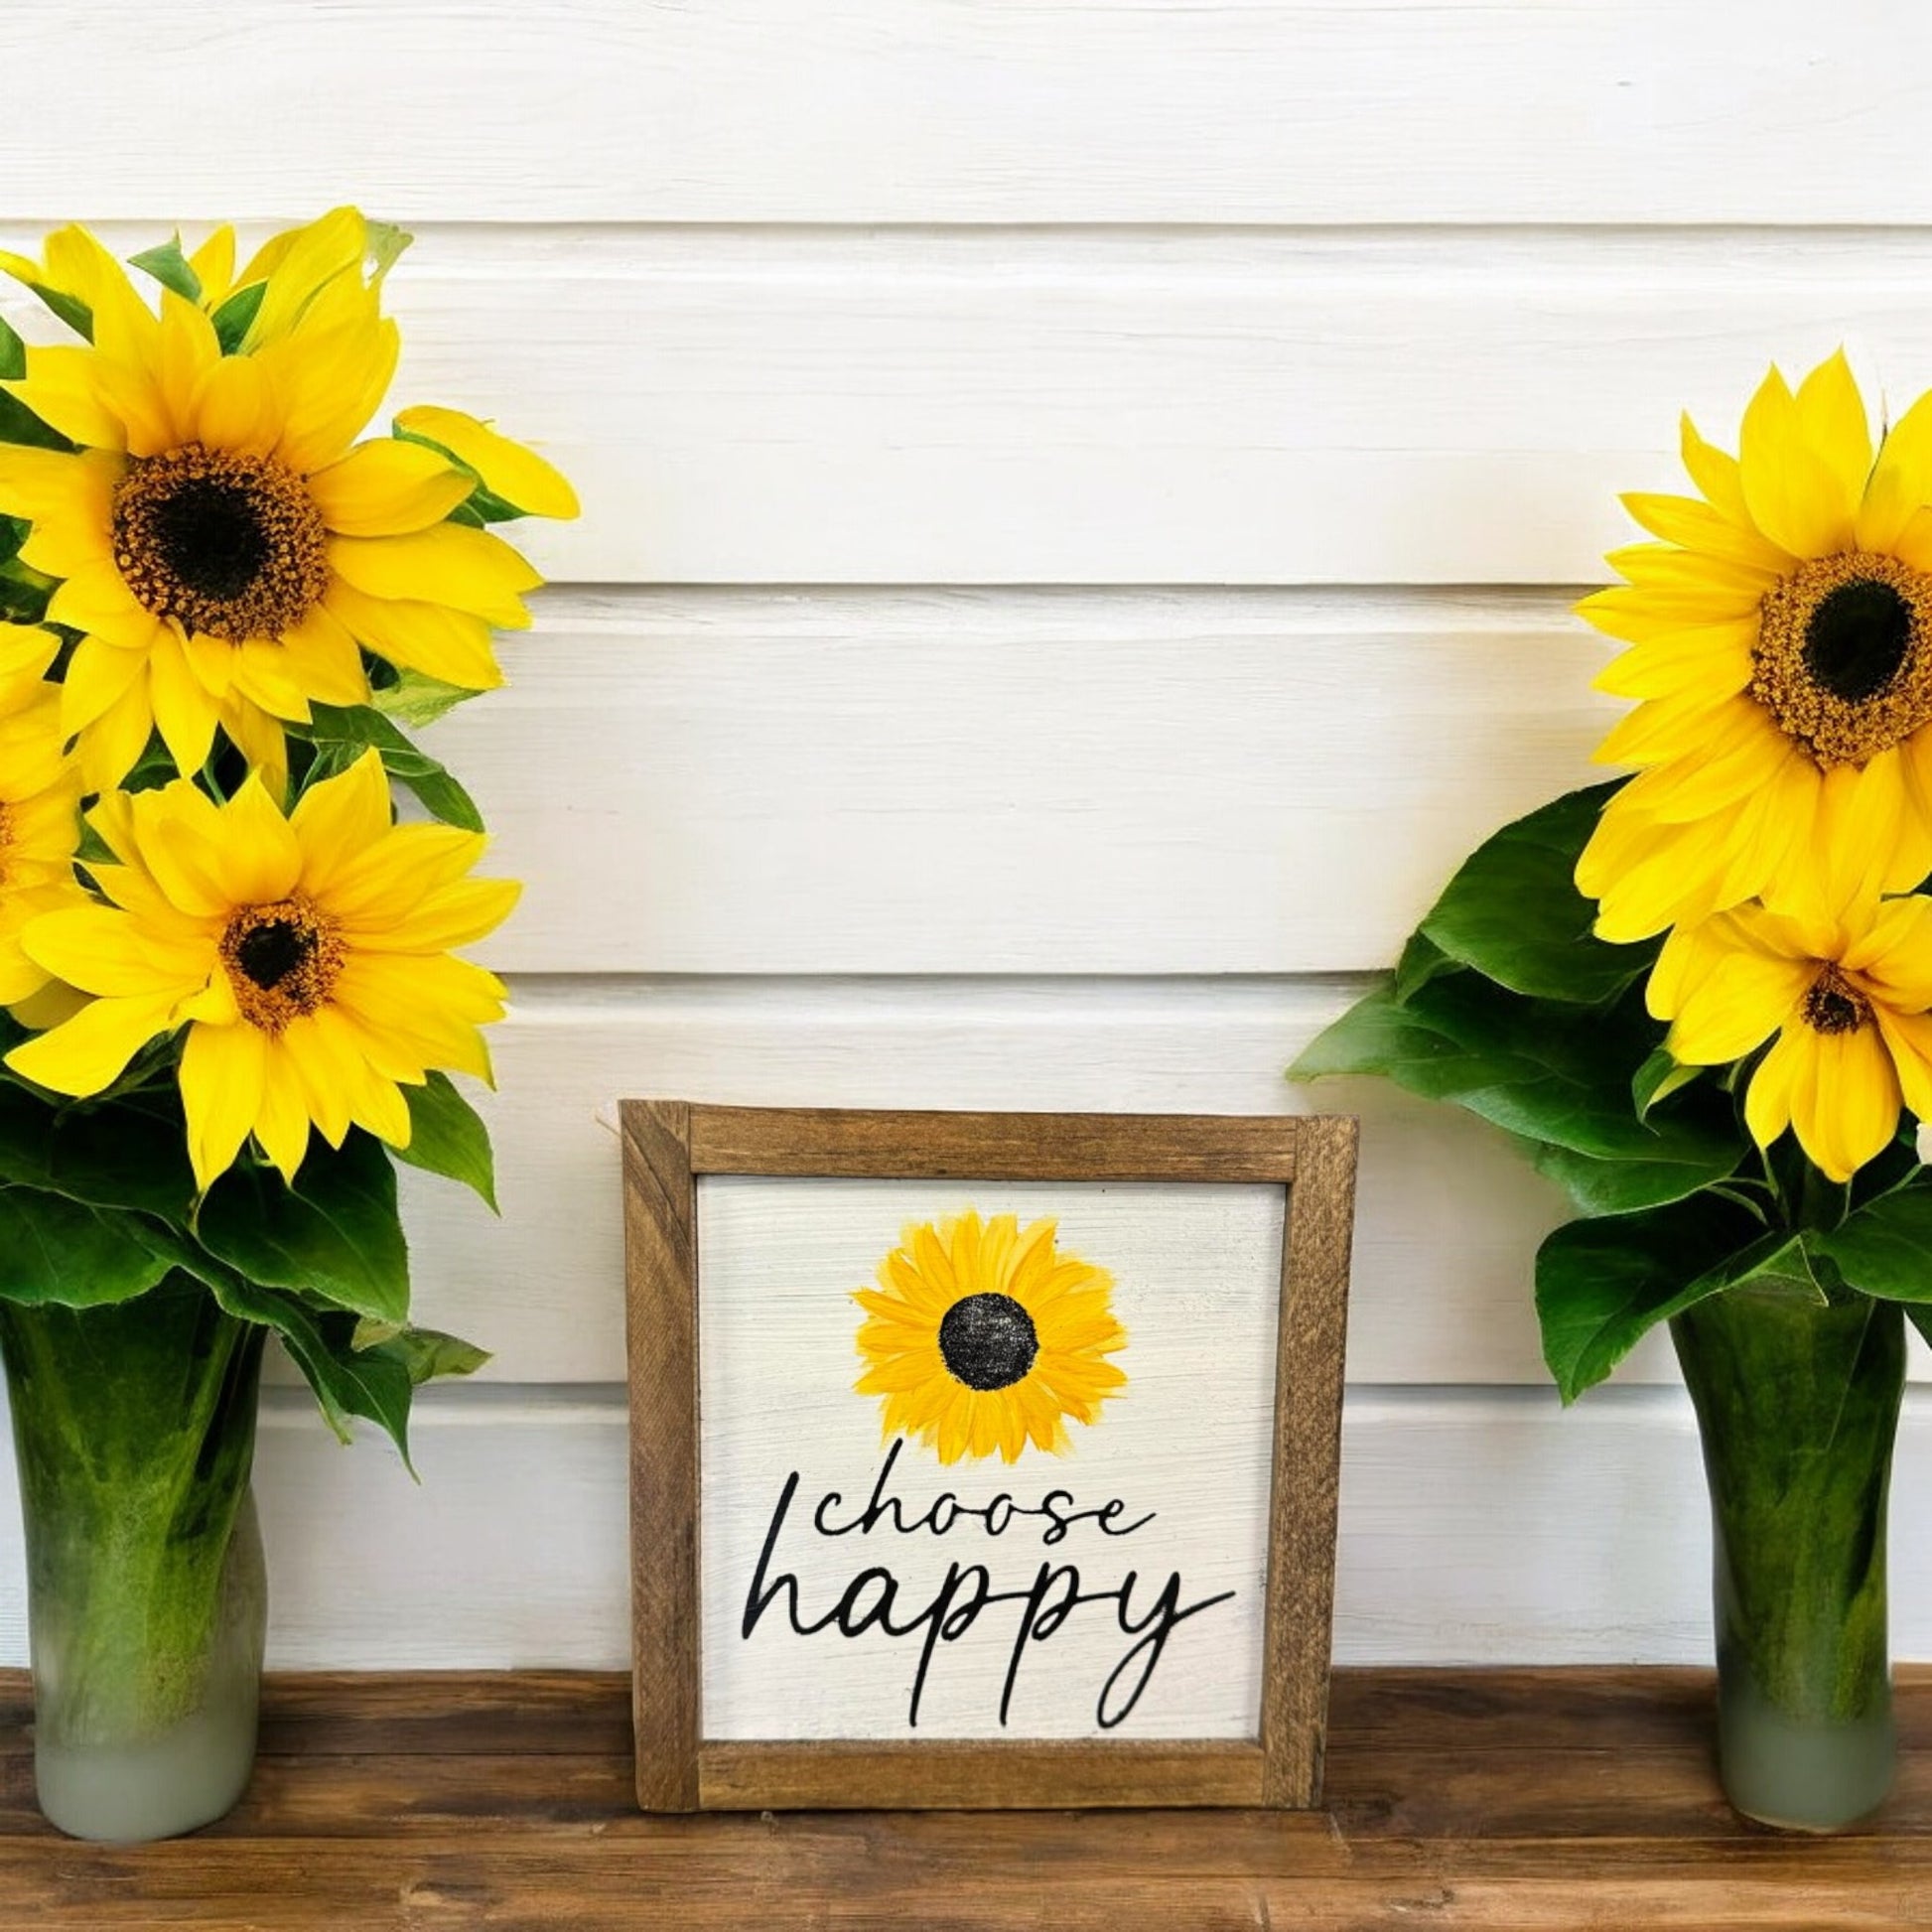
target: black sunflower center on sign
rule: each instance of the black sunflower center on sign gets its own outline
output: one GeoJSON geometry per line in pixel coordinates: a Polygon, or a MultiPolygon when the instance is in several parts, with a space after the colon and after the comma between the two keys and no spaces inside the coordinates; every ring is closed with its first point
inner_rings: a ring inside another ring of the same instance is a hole
{"type": "Polygon", "coordinates": [[[1025,1378],[1038,1353],[1038,1336],[1031,1314],[1018,1301],[1002,1293],[981,1293],[962,1298],[948,1309],[938,1327],[938,1346],[947,1371],[962,1385],[982,1393],[1007,1388],[1025,1378]]]}
{"type": "Polygon", "coordinates": [[[114,562],[132,593],[154,616],[178,621],[187,631],[237,642],[252,638],[277,638],[300,623],[322,599],[330,583],[324,518],[295,473],[271,459],[191,446],[134,462],[116,487],[111,516],[114,562]]]}

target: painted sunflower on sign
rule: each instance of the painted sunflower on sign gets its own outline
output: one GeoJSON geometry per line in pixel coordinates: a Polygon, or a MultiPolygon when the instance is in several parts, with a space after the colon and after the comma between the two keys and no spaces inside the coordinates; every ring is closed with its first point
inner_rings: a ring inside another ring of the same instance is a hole
{"type": "Polygon", "coordinates": [[[1626,582],[1584,600],[1580,614],[1630,647],[1598,677],[1598,688],[1639,702],[1598,749],[1599,760],[1640,768],[1609,804],[1578,867],[1579,888],[1600,901],[1597,929],[1604,938],[1632,941],[1751,898],[1816,893],[1810,854],[1850,843],[1863,853],[1872,892],[1910,890],[1932,870],[1932,397],[1919,400],[1874,448],[1858,386],[1841,351],[1791,389],[1774,367],[1747,407],[1735,460],[1683,424],[1682,455],[1700,495],[1634,494],[1623,498],[1635,519],[1661,540],[1616,551],[1609,560],[1626,582]]]}
{"type": "Polygon", "coordinates": [[[162,283],[158,312],[140,297],[123,268],[82,228],[50,239],[46,265],[0,257],[87,342],[26,348],[24,372],[2,386],[65,447],[0,446],[0,509],[31,524],[20,559],[56,583],[45,618],[78,635],[63,681],[63,714],[92,790],[113,786],[138,762],[157,727],[179,772],[200,770],[221,729],[258,766],[280,767],[282,726],[307,724],[314,703],[350,707],[369,701],[365,656],[470,692],[501,683],[489,631],[529,623],[522,596],[541,581],[520,555],[483,524],[527,513],[575,515],[571,487],[544,462],[459,411],[404,411],[392,437],[357,441],[387,391],[399,354],[396,325],[379,313],[382,276],[404,238],[345,208],[273,240],[236,276],[227,230],[188,258],[178,248],[139,258],[162,283]]]}
{"type": "Polygon", "coordinates": [[[468,878],[486,840],[449,825],[392,825],[388,785],[373,751],[341,775],[312,785],[286,818],[257,777],[221,806],[185,780],[139,794],[114,794],[87,815],[114,861],[88,866],[108,904],[87,903],[34,918],[19,936],[22,949],[45,972],[93,997],[75,1015],[9,1052],[6,1065],[54,1093],[87,1097],[112,1085],[145,1044],[186,1028],[178,1070],[195,1177],[204,1190],[231,1166],[250,1137],[291,1182],[306,1156],[312,1126],[337,1149],[353,1125],[396,1147],[408,1147],[413,1125],[402,1087],[421,1085],[434,1067],[489,1077],[489,1059],[478,1029],[504,1013],[501,982],[449,950],[483,937],[507,914],[520,890],[513,882],[468,878]]]}
{"type": "Polygon", "coordinates": [[[854,1294],[869,1314],[856,1339],[868,1367],[854,1387],[861,1394],[883,1396],[883,1433],[911,1435],[933,1449],[942,1464],[994,1454],[1013,1463],[1029,1445],[1061,1453],[1069,1447],[1065,1421],[1097,1421],[1102,1403],[1125,1387],[1127,1375],[1107,1358],[1127,1346],[1128,1334],[1111,1311],[1112,1278],[1106,1271],[1056,1247],[1056,1223],[1042,1218],[1022,1229],[1011,1213],[984,1221],[971,1209],[942,1222],[910,1225],[878,1270],[879,1287],[854,1294]]]}

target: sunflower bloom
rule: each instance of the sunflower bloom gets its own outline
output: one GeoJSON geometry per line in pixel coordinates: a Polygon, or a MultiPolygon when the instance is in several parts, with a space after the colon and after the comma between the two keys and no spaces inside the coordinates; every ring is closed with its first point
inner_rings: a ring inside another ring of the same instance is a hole
{"type": "Polygon", "coordinates": [[[257,775],[221,806],[184,779],[154,791],[106,797],[87,816],[117,861],[88,867],[109,902],[54,912],[32,921],[21,943],[43,969],[95,998],[75,1016],[13,1050],[7,1064],[50,1090],[81,1097],[107,1088],[147,1042],[186,1027],[179,1072],[195,1173],[204,1190],[233,1163],[251,1133],[270,1162],[292,1181],[314,1128],[338,1147],[352,1123],[398,1147],[408,1146],[412,1124],[401,1086],[422,1083],[433,1067],[490,1075],[480,1027],[504,1013],[501,982],[448,950],[483,937],[506,915],[519,891],[512,882],[467,878],[485,839],[445,825],[392,825],[386,777],[373,752],[342,775],[311,786],[286,818],[257,775]]]}
{"type": "Polygon", "coordinates": [[[1673,931],[1648,983],[1652,1015],[1671,1022],[1668,1048],[1685,1064],[1718,1065],[1740,1059],[1776,1036],[1751,1076],[1745,1103],[1745,1122],[1758,1146],[1768,1149],[1790,1126],[1809,1160],[1832,1180],[1843,1182],[1891,1142],[1903,1104],[1922,1119],[1932,1116],[1932,899],[1915,897],[1855,902],[1835,917],[1810,907],[1799,915],[1747,904],[1673,931]]]}
{"type": "MultiPolygon", "coordinates": [[[[23,951],[22,934],[29,923],[45,913],[81,902],[83,896],[71,868],[80,833],[78,776],[65,755],[57,689],[43,684],[38,695],[0,714],[0,1005],[15,1006],[46,990],[53,976],[23,951]]],[[[0,666],[7,644],[0,642],[0,666]]],[[[53,638],[38,632],[51,648],[53,638]]]]}
{"type": "Polygon", "coordinates": [[[924,1442],[943,1463],[998,1453],[1012,1463],[1028,1445],[1061,1453],[1068,1446],[1066,1419],[1093,1424],[1103,1401],[1126,1385],[1125,1373],[1105,1358],[1127,1346],[1127,1333],[1110,1310],[1111,1278],[1104,1270],[1056,1248],[1054,1222],[1042,1219],[1022,1230],[1012,1214],[985,1221],[970,1210],[943,1223],[912,1225],[878,1269],[879,1288],[858,1291],[854,1298],[869,1313],[858,1334],[858,1349],[869,1366],[854,1387],[861,1394],[882,1396],[884,1434],[905,1433],[924,1442]]]}
{"type": "Polygon", "coordinates": [[[1598,688],[1638,702],[1597,750],[1598,761],[1637,767],[1637,775],[1611,799],[1576,873],[1579,889],[1599,900],[1598,934],[1630,941],[1757,897],[1774,904],[1817,897],[1816,854],[1840,838],[1857,844],[1873,894],[1911,890],[1932,870],[1932,395],[1919,400],[1873,450],[1863,404],[1842,351],[1809,374],[1794,393],[1774,367],[1745,411],[1736,460],[1713,447],[1685,420],[1682,456],[1700,495],[1636,494],[1623,499],[1637,521],[1661,540],[1611,554],[1624,583],[1584,600],[1579,613],[1629,647],[1597,679],[1598,688]]]}
{"type": "MultiPolygon", "coordinates": [[[[157,727],[179,772],[200,770],[219,727],[259,765],[279,763],[282,722],[307,722],[312,701],[350,706],[369,700],[362,652],[465,690],[500,684],[490,629],[528,624],[523,595],[540,581],[516,550],[473,521],[450,520],[479,489],[479,472],[418,436],[357,440],[388,388],[399,352],[396,326],[379,313],[379,287],[360,273],[366,226],[352,209],[270,243],[215,313],[168,288],[153,312],[105,250],[82,229],[67,229],[47,245],[65,280],[54,292],[80,304],[89,343],[28,349],[26,374],[5,386],[77,449],[0,448],[0,508],[32,523],[22,559],[58,581],[46,618],[82,634],[66,671],[62,710],[91,790],[109,789],[137,762],[157,727]],[[253,306],[231,353],[217,323],[246,291],[253,306]]],[[[232,239],[197,251],[211,288],[224,287],[232,239]]],[[[546,499],[556,514],[575,513],[575,498],[546,464],[518,453],[554,484],[546,499]]]]}

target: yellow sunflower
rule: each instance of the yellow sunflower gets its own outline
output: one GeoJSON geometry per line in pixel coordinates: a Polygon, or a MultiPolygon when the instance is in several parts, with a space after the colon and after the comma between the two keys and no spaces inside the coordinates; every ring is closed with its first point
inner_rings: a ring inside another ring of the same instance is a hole
{"type": "Polygon", "coordinates": [[[478,1026],[502,1017],[504,988],[490,973],[448,952],[492,930],[516,899],[514,882],[466,878],[486,840],[445,825],[392,825],[386,778],[373,752],[345,773],[310,787],[286,818],[257,775],[221,806],[187,781],[103,799],[87,816],[118,863],[88,866],[107,900],[35,918],[22,937],[27,954],[48,972],[96,998],[76,1015],[13,1050],[7,1064],[57,1093],[91,1095],[112,1083],[143,1044],[186,1026],[179,1072],[195,1173],[204,1189],[230,1165],[251,1132],[269,1160],[292,1181],[314,1126],[337,1147],[352,1123],[399,1147],[410,1142],[411,1116],[398,1084],[421,1084],[431,1068],[452,1068],[487,1079],[490,1065],[478,1026]]]}
{"type": "MultiPolygon", "coordinates": [[[[84,898],[71,867],[79,837],[80,781],[66,754],[56,687],[41,684],[37,693],[0,710],[0,1005],[15,1006],[44,991],[53,976],[22,950],[22,933],[29,922],[47,912],[78,903],[84,898]]],[[[5,656],[14,639],[0,640],[0,693],[5,689],[5,656]]],[[[0,638],[18,627],[0,625],[0,638]]],[[[37,632],[51,649],[54,638],[37,632]]]]}
{"type": "Polygon", "coordinates": [[[1667,1045],[1686,1064],[1720,1065],[1743,1058],[1776,1035],[1774,1042],[1752,1073],[1745,1103],[1745,1121],[1756,1143],[1768,1149],[1790,1126],[1812,1164],[1841,1183],[1886,1147],[1898,1128],[1901,1104],[1924,1120],[1932,1114],[1932,898],[1856,899],[1835,915],[1812,905],[1799,912],[1779,912],[1754,902],[1673,930],[1652,973],[1647,998],[1654,1016],[1672,1022],[1667,1045]]]}
{"type": "Polygon", "coordinates": [[[1682,456],[1700,495],[1636,494],[1623,498],[1635,519],[1661,540],[1611,554],[1624,583],[1584,600],[1580,614],[1629,646],[1596,680],[1601,689],[1639,702],[1599,747],[1598,759],[1639,769],[1610,801],[1576,871],[1579,889],[1599,900],[1598,934],[1629,941],[1759,897],[1773,903],[1810,891],[1819,850],[1842,837],[1864,853],[1873,892],[1908,891],[1932,871],[1932,395],[1913,404],[1874,452],[1860,391],[1841,351],[1810,373],[1794,393],[1774,367],[1745,411],[1736,460],[1713,447],[1685,420],[1682,456]]]}
{"type": "Polygon", "coordinates": [[[1103,1401],[1126,1385],[1125,1373],[1105,1358],[1125,1347],[1129,1337],[1109,1307],[1113,1280],[1105,1270],[1055,1248],[1056,1223],[1041,1218],[1022,1230],[1011,1213],[986,1221],[972,1210],[939,1223],[912,1224],[878,1269],[879,1288],[858,1291],[854,1298],[869,1313],[856,1338],[868,1368],[855,1386],[860,1394],[884,1396],[883,1433],[913,1435],[933,1449],[942,1464],[995,1453],[1013,1463],[1028,1445],[1059,1452],[1068,1448],[1065,1419],[1093,1424],[1103,1401]]]}
{"type": "MultiPolygon", "coordinates": [[[[357,441],[393,376],[399,336],[379,311],[379,280],[364,280],[365,223],[352,209],[270,243],[247,269],[252,318],[230,351],[216,326],[237,295],[210,309],[168,287],[152,311],[97,240],[74,227],[50,241],[46,285],[79,306],[89,343],[28,349],[26,374],[5,387],[77,449],[0,448],[0,509],[31,521],[23,561],[59,581],[46,619],[83,633],[65,672],[63,712],[91,789],[106,790],[131,769],[157,726],[179,771],[201,768],[218,725],[261,766],[280,761],[282,721],[306,722],[311,701],[349,706],[369,698],[361,652],[470,691],[501,683],[489,632],[529,623],[522,596],[540,580],[515,549],[473,521],[450,519],[483,488],[495,513],[575,514],[570,487],[548,465],[458,412],[432,412],[445,431],[357,441]]],[[[196,252],[211,288],[225,287],[232,238],[196,252]]]]}

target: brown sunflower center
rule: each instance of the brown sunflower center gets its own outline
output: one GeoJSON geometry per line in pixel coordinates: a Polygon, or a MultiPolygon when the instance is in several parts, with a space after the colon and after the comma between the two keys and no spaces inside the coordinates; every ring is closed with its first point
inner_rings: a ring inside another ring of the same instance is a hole
{"type": "Polygon", "coordinates": [[[276,1035],[296,1018],[313,1013],[326,1002],[345,959],[344,947],[331,925],[304,894],[286,899],[239,908],[230,918],[219,945],[242,1017],[262,1031],[276,1035]]]}
{"type": "Polygon", "coordinates": [[[295,473],[271,459],[189,445],[160,456],[134,460],[115,489],[110,517],[114,562],[133,595],[157,617],[178,620],[188,631],[234,641],[278,637],[299,623],[321,600],[329,584],[325,520],[295,473]]]}
{"type": "Polygon", "coordinates": [[[1869,1022],[1871,1011],[1869,1000],[1853,985],[1836,964],[1826,964],[1805,994],[1800,1014],[1807,1025],[1821,1035],[1841,1035],[1856,1032],[1869,1022]]]}
{"type": "Polygon", "coordinates": [[[1932,578],[1884,554],[1849,552],[1803,563],[1763,598],[1750,691],[1787,735],[1805,746],[1821,766],[1863,763],[1932,721],[1932,578]]]}
{"type": "Polygon", "coordinates": [[[1038,1335],[1029,1311],[1013,1297],[991,1292],[972,1295],[955,1302],[947,1311],[938,1328],[938,1346],[945,1366],[954,1379],[973,1390],[985,1392],[1006,1388],[1025,1378],[1038,1353],[1038,1335]]]}

